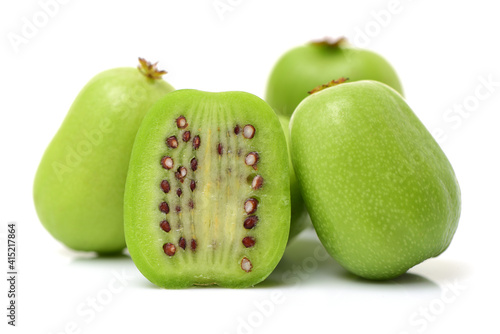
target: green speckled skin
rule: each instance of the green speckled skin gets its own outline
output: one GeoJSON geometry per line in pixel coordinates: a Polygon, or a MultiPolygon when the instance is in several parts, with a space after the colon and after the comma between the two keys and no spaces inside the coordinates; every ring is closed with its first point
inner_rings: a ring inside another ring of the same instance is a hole
{"type": "Polygon", "coordinates": [[[291,120],[292,157],[295,169],[309,213],[320,240],[331,255],[345,268],[355,274],[370,279],[389,279],[399,276],[418,263],[440,254],[449,246],[458,224],[460,212],[460,190],[451,165],[437,143],[398,93],[384,84],[371,81],[360,81],[331,87],[310,96],[299,105],[291,120]]]}
{"type": "Polygon", "coordinates": [[[291,220],[290,229],[289,242],[302,231],[310,225],[310,220],[308,216],[306,207],[300,191],[299,184],[293,168],[290,152],[290,132],[289,125],[290,121],[288,117],[279,114],[279,119],[286,138],[289,155],[290,181],[290,190],[291,212],[291,220]]]}
{"type": "Polygon", "coordinates": [[[394,69],[384,58],[377,54],[368,50],[360,49],[347,45],[335,46],[307,44],[293,49],[287,52],[278,60],[269,77],[265,99],[278,114],[290,116],[301,101],[308,96],[308,92],[318,86],[342,77],[349,78],[349,82],[361,80],[375,80],[387,84],[403,95],[402,86],[394,69]]]}
{"type": "Polygon", "coordinates": [[[69,247],[76,250],[109,253],[121,251],[125,246],[123,226],[123,196],[130,155],[135,136],[143,118],[149,108],[162,96],[174,89],[163,80],[148,79],[135,68],[117,68],[102,72],[90,80],[77,96],[60,128],[45,152],[36,174],[34,184],[34,202],[39,219],[52,236],[69,247]]]}

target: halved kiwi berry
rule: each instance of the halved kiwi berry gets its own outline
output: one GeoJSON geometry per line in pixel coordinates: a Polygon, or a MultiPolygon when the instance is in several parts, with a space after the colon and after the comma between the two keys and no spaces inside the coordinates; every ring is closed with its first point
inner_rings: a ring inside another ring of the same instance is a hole
{"type": "Polygon", "coordinates": [[[179,90],[168,94],[154,105],[144,119],[135,141],[128,173],[125,196],[125,235],[128,248],[134,262],[143,275],[156,285],[167,288],[180,288],[195,285],[217,285],[225,287],[247,287],[259,283],[269,275],[282,257],[287,242],[290,225],[290,209],[289,170],[285,138],[278,119],[273,111],[264,101],[253,95],[242,92],[211,93],[194,90],[179,90]]]}

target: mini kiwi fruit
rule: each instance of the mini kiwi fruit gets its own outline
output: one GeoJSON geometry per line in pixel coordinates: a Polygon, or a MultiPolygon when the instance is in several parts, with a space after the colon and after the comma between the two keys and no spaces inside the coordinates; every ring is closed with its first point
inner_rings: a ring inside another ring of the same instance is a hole
{"type": "Polygon", "coordinates": [[[123,228],[123,199],[128,166],[135,136],[146,113],[157,100],[175,89],[161,77],[167,72],[156,69],[156,64],[140,58],[138,68],[123,67],[107,70],[96,75],[82,89],[71,106],[63,123],[44,153],[35,176],[33,191],[34,203],[40,221],[51,235],[69,248],[80,251],[90,251],[105,254],[120,253],[125,247],[125,240],[123,228]]]}
{"type": "Polygon", "coordinates": [[[252,286],[262,281],[272,272],[284,253],[290,229],[290,201],[289,166],[285,137],[278,118],[269,105],[254,95],[242,92],[213,93],[185,89],[170,93],[156,103],[147,114],[138,132],[131,156],[125,191],[125,234],[128,249],[134,262],[143,275],[156,285],[166,288],[182,288],[194,285],[216,285],[235,288],[252,286]]]}

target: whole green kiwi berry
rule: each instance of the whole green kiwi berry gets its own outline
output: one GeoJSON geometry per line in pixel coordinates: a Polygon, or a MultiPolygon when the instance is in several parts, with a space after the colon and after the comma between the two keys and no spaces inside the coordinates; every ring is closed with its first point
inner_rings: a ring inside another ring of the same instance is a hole
{"type": "Polygon", "coordinates": [[[460,214],[460,189],[452,167],[445,155],[431,135],[399,94],[387,85],[373,81],[359,81],[336,85],[322,90],[304,99],[294,112],[291,123],[292,160],[311,219],[320,240],[330,254],[345,268],[356,275],[375,280],[390,279],[405,273],[408,269],[429,258],[437,256],[447,249],[457,228],[460,214]]]}
{"type": "Polygon", "coordinates": [[[392,87],[401,94],[403,94],[402,86],[394,69],[382,56],[369,50],[356,48],[349,44],[343,37],[337,40],[326,39],[312,42],[292,49],[285,53],[277,62],[272,70],[268,81],[265,99],[278,114],[291,116],[298,104],[306,97],[311,89],[335,78],[343,77],[348,78],[350,82],[361,80],[374,80],[382,82],[392,87]]]}
{"type": "Polygon", "coordinates": [[[101,253],[112,253],[120,251],[125,247],[123,220],[123,198],[128,165],[135,136],[146,112],[159,98],[172,91],[173,87],[160,78],[165,72],[156,70],[156,66],[140,58],[140,66],[136,68],[118,68],[105,71],[92,78],[78,94],[61,126],[43,155],[35,177],[34,186],[34,202],[39,219],[52,236],[70,248],[83,251],[93,251],[101,253]]]}

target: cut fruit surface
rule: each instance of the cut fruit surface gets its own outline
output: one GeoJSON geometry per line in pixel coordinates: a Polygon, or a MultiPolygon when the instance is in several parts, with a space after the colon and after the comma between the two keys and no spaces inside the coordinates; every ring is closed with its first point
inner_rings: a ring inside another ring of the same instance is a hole
{"type": "Polygon", "coordinates": [[[285,138],[277,117],[265,102],[251,94],[240,92],[210,93],[193,90],[180,90],[167,95],[150,110],[141,126],[135,142],[129,169],[125,198],[125,236],[130,253],[139,270],[152,282],[162,287],[179,288],[194,285],[217,285],[229,287],[244,287],[257,284],[268,276],[282,257],[288,238],[290,219],[289,173],[285,138]]]}

